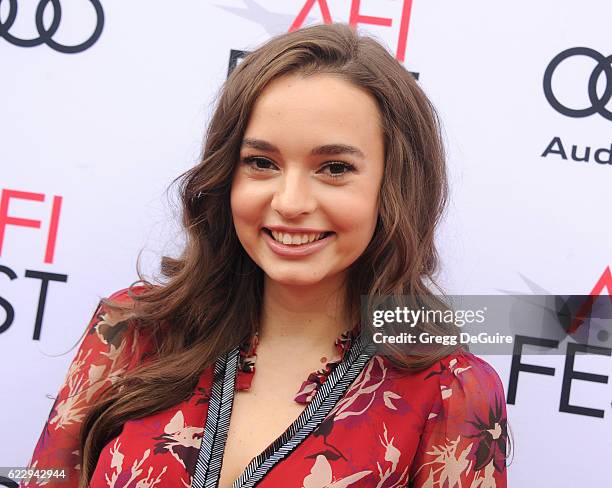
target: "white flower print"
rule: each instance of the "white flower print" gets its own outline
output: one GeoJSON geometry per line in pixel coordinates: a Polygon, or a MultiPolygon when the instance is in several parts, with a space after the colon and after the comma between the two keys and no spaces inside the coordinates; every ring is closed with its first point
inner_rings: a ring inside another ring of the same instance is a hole
{"type": "Polygon", "coordinates": [[[311,469],[310,474],[305,477],[302,488],[344,488],[349,486],[372,472],[371,470],[366,470],[358,472],[341,479],[335,480],[332,479],[332,469],[330,463],[324,455],[319,454],[316,458],[315,463],[311,469]]]}
{"type": "Polygon", "coordinates": [[[437,456],[431,461],[423,464],[417,471],[417,473],[427,465],[436,464],[441,466],[437,469],[431,469],[427,482],[423,486],[424,488],[429,486],[434,487],[433,480],[433,475],[440,472],[440,476],[438,482],[438,486],[444,486],[448,481],[448,488],[462,488],[460,477],[462,473],[468,471],[471,467],[471,461],[468,461],[467,457],[470,452],[472,446],[471,442],[458,456],[456,452],[460,441],[461,435],[454,440],[445,439],[448,441],[442,446],[433,446],[432,450],[427,452],[428,455],[437,456]]]}

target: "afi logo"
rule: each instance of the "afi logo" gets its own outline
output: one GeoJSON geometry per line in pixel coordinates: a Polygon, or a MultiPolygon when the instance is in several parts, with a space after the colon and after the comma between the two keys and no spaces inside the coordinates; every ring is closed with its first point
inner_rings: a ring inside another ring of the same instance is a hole
{"type": "MultiPolygon", "coordinates": [[[[330,24],[334,22],[328,4],[328,0],[307,0],[304,4],[288,29],[289,33],[302,27],[309,14],[317,4],[324,24],[330,24]]],[[[361,0],[351,0],[349,7],[349,17],[348,24],[354,28],[359,24],[390,27],[394,24],[392,18],[367,15],[362,14],[360,9],[361,0]]],[[[412,0],[403,0],[400,16],[399,32],[395,56],[397,60],[403,63],[405,59],[407,40],[412,8],[412,0]]],[[[241,12],[233,8],[229,11],[252,20],[258,21],[264,25],[278,22],[277,18],[282,15],[271,12],[251,1],[248,12],[241,12]]],[[[227,75],[229,77],[233,70],[250,51],[231,49],[227,75]]],[[[410,71],[415,79],[419,80],[419,73],[410,71]]]]}
{"type": "MultiPolygon", "coordinates": [[[[366,24],[380,26],[391,27],[393,22],[391,18],[380,17],[368,15],[363,15],[360,11],[360,0],[351,0],[348,25],[355,27],[359,24],[366,24]]],[[[412,4],[412,0],[403,0],[402,11],[400,15],[400,23],[399,34],[397,43],[396,58],[403,63],[405,59],[406,46],[410,20],[412,4]]],[[[307,0],[288,30],[293,31],[299,29],[302,25],[308,14],[312,9],[315,3],[318,4],[324,23],[328,24],[333,23],[327,0],[307,0]]]]}

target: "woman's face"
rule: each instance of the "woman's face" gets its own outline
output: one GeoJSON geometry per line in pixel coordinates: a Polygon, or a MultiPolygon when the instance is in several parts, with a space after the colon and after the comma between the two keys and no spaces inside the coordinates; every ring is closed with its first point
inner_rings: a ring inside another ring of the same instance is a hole
{"type": "Polygon", "coordinates": [[[231,190],[231,208],[236,231],[243,248],[271,280],[288,285],[312,285],[327,280],[341,278],[346,270],[363,252],[372,238],[378,215],[378,198],[383,175],[384,145],[380,114],[374,98],[368,93],[341,78],[328,75],[303,76],[292,74],[277,78],[267,85],[256,101],[246,128],[231,190]]]}

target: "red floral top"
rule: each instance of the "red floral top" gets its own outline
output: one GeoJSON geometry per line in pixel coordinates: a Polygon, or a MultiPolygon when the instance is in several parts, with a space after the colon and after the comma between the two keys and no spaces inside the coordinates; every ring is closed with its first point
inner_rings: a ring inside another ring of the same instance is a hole
{"type": "MultiPolygon", "coordinates": [[[[506,487],[505,457],[507,436],[505,395],[499,376],[487,362],[467,352],[457,352],[416,373],[401,373],[383,356],[365,352],[353,332],[347,330],[335,340],[338,354],[320,370],[309,374],[294,397],[296,402],[308,405],[295,422],[262,453],[253,459],[232,487],[295,488],[475,488],[506,487]]],[[[171,408],[145,418],[126,422],[120,434],[108,442],[101,453],[89,486],[124,488],[217,486],[234,390],[249,388],[255,371],[257,335],[201,373],[200,380],[189,399],[171,408]]],[[[133,368],[146,347],[135,343],[131,321],[114,322],[104,305],[99,305],[52,408],[30,462],[30,468],[66,468],[69,481],[29,482],[20,486],[76,487],[80,460],[78,433],[88,406],[97,399],[101,388],[133,368]]],[[[125,289],[110,298],[130,301],[125,289]]]]}

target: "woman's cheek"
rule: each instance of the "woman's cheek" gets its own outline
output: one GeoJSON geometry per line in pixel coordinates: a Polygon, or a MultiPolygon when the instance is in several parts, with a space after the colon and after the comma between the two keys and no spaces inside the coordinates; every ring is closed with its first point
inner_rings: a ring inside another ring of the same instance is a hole
{"type": "Polygon", "coordinates": [[[234,221],[249,222],[256,218],[260,211],[259,205],[262,200],[262,195],[253,184],[246,181],[239,181],[234,182],[232,187],[230,199],[231,203],[231,209],[234,221]]]}
{"type": "Polygon", "coordinates": [[[355,196],[352,195],[344,197],[337,197],[327,206],[329,219],[335,230],[340,233],[341,232],[353,234],[368,233],[372,226],[373,220],[375,224],[377,216],[377,200],[373,198],[355,196]]]}

